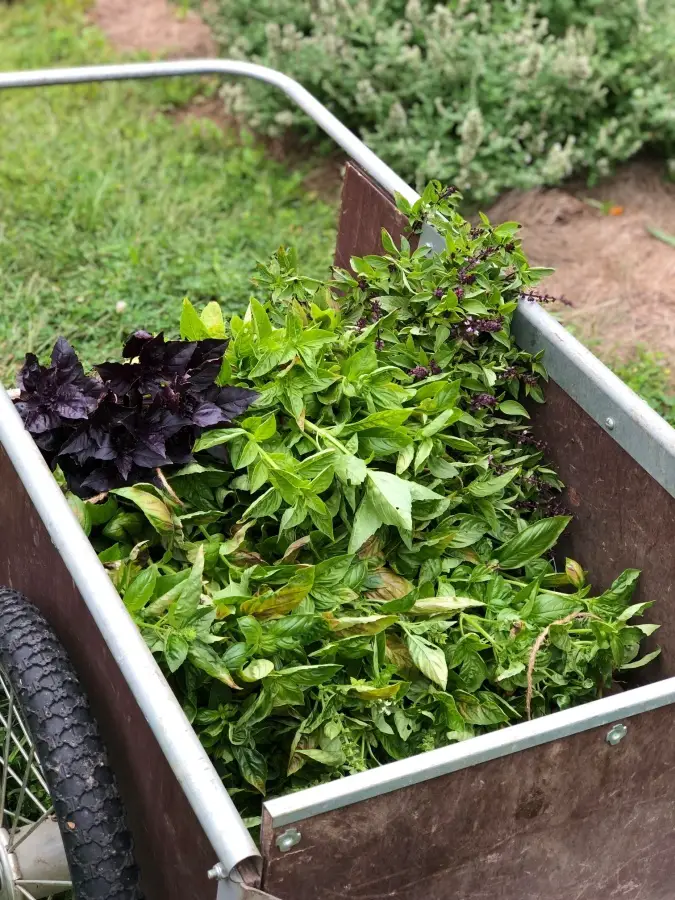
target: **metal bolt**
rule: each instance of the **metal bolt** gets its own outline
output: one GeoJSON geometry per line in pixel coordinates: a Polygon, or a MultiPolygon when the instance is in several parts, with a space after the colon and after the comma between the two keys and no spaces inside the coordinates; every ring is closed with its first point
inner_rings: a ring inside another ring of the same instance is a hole
{"type": "Polygon", "coordinates": [[[616,746],[627,734],[627,727],[623,724],[617,724],[610,729],[606,737],[606,741],[612,746],[616,746]]]}
{"type": "Polygon", "coordinates": [[[212,868],[207,872],[208,879],[213,880],[225,880],[227,877],[227,873],[223,865],[219,862],[212,868]]]}
{"type": "Polygon", "coordinates": [[[607,417],[605,421],[606,426],[608,430],[613,430],[615,426],[615,422],[613,418],[611,417],[607,417]]]}
{"type": "Polygon", "coordinates": [[[287,830],[277,838],[276,845],[281,852],[287,852],[299,843],[301,839],[301,834],[295,827],[287,830]]]}

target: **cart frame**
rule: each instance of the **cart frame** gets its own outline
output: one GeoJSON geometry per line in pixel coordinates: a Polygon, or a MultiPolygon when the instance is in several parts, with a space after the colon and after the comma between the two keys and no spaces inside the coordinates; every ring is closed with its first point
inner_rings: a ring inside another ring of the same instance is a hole
{"type": "MultiPolygon", "coordinates": [[[[219,880],[218,900],[268,896],[241,877],[252,861],[260,869],[260,854],[222,783],[51,474],[4,389],[0,385],[0,443],[88,609],[208,839],[218,861],[210,876],[219,880]]],[[[631,717],[675,702],[675,676],[625,692],[421,755],[263,803],[267,827],[278,829],[327,812],[402,788],[631,717]]],[[[521,303],[514,322],[514,333],[521,347],[530,352],[544,351],[548,372],[559,387],[671,496],[675,498],[675,431],[555,320],[535,303],[521,303]]],[[[244,62],[207,59],[0,73],[0,89],[19,88],[179,76],[210,75],[251,77],[279,88],[318,125],[389,195],[398,192],[413,203],[419,195],[300,84],[276,70],[244,62]]],[[[427,226],[419,239],[433,248],[438,247],[439,236],[427,226]]]]}

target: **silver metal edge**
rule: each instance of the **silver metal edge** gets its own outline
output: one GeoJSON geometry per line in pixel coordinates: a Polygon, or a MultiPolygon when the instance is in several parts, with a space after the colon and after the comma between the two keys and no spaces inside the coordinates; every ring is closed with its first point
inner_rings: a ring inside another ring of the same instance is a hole
{"type": "Polygon", "coordinates": [[[173,693],[136,627],[32,438],[25,429],[19,415],[4,389],[0,385],[0,441],[83,598],[219,859],[229,873],[242,860],[259,856],[259,852],[231,799],[173,693]]]}
{"type": "Polygon", "coordinates": [[[278,828],[395,790],[409,786],[601,726],[616,722],[675,702],[675,677],[664,680],[543,717],[515,725],[452,745],[304,790],[264,802],[264,808],[270,817],[272,826],[278,828]]]}
{"type": "Polygon", "coordinates": [[[532,354],[544,350],[544,363],[551,378],[587,413],[612,436],[614,440],[671,495],[675,496],[675,430],[643,400],[574,337],[552,316],[535,302],[521,301],[513,323],[513,333],[519,346],[532,354]]]}

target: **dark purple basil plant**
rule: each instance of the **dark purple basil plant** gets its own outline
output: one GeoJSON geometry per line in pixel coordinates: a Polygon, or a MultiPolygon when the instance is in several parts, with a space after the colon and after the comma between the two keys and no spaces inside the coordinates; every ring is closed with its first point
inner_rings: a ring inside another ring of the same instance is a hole
{"type": "Polygon", "coordinates": [[[16,406],[25,424],[53,469],[59,464],[71,490],[83,497],[138,482],[152,480],[156,468],[190,462],[195,441],[209,428],[226,425],[246,411],[258,396],[253,390],[216,384],[227,345],[227,340],[166,341],[163,334],[155,336],[139,330],[129,338],[123,349],[124,362],[109,362],[96,366],[97,378],[88,377],[73,348],[63,337],[56,342],[49,366],[42,366],[34,355],[29,353],[17,379],[20,393],[16,406]]]}

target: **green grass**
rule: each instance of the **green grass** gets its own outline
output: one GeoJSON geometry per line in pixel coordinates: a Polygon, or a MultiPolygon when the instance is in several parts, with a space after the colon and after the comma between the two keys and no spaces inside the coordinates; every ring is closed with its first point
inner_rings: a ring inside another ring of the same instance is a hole
{"type": "Polygon", "coordinates": [[[617,375],[637,393],[664,418],[675,427],[675,399],[670,378],[671,373],[667,361],[663,355],[648,350],[643,347],[637,347],[634,355],[628,363],[616,364],[613,368],[617,375]]]}
{"type": "MultiPolygon", "coordinates": [[[[249,296],[249,279],[257,259],[265,259],[280,243],[293,243],[312,274],[327,274],[335,239],[335,210],[302,187],[304,172],[292,172],[269,159],[251,140],[243,145],[206,120],[178,125],[165,113],[188,102],[196,93],[215,89],[213,83],[181,80],[8,91],[0,94],[0,373],[9,384],[25,351],[45,353],[60,333],[72,341],[88,363],[118,352],[120,335],[139,327],[155,330],[174,327],[183,295],[198,303],[217,297],[228,309],[241,308],[249,296]],[[115,311],[120,300],[128,305],[121,315],[115,311]]],[[[86,25],[86,0],[25,0],[13,6],[0,5],[0,69],[18,69],[112,61],[113,56],[100,32],[86,25]]]]}

